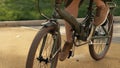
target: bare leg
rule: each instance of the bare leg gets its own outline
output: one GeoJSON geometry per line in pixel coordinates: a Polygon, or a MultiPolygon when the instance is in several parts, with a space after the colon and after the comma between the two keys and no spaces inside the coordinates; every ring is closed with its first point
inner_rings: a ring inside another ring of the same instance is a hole
{"type": "Polygon", "coordinates": [[[94,0],[94,2],[95,2],[97,7],[96,14],[94,22],[95,25],[98,26],[104,23],[106,19],[109,12],[109,8],[108,5],[107,5],[102,1],[104,0],[94,0]]]}
{"type": "MultiPolygon", "coordinates": [[[[104,20],[107,15],[108,8],[102,0],[94,0],[94,1],[96,4],[97,8],[95,20],[94,24],[97,26],[101,24],[101,22],[102,24],[104,20]]],[[[80,0],[73,0],[71,4],[66,8],[67,11],[75,17],[79,16],[78,15],[78,9],[80,0]]],[[[72,35],[71,26],[66,22],[65,21],[66,34],[67,40],[68,42],[72,42],[72,35]]]]}
{"type": "Polygon", "coordinates": [[[101,0],[94,0],[94,1],[98,7],[103,6],[105,6],[105,3],[101,0]]]}
{"type": "MultiPolygon", "coordinates": [[[[73,43],[72,34],[71,27],[66,21],[65,24],[66,32],[67,42],[65,42],[64,46],[60,53],[59,58],[61,61],[65,60],[69,54],[70,49],[72,48],[73,43]]],[[[66,9],[69,13],[75,17],[79,16],[78,15],[78,9],[80,0],[73,0],[71,3],[66,9]]]]}
{"type": "MultiPolygon", "coordinates": [[[[71,4],[67,7],[66,8],[66,9],[69,13],[75,17],[79,16],[78,15],[78,11],[79,5],[80,0],[73,0],[71,4]]],[[[68,42],[72,42],[73,41],[72,36],[71,26],[66,22],[65,21],[66,34],[67,40],[68,42]]]]}

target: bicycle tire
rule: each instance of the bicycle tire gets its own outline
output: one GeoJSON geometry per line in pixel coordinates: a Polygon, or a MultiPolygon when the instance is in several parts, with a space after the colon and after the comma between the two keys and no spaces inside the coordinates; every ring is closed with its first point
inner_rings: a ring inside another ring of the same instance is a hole
{"type": "MultiPolygon", "coordinates": [[[[39,50],[39,46],[41,45],[39,45],[41,42],[42,40],[42,45],[39,51],[37,51],[41,53],[38,53],[39,55],[40,58],[40,54],[43,58],[42,54],[43,55],[45,54],[41,52],[43,52],[46,51],[46,54],[47,52],[46,48],[47,50],[47,47],[50,47],[50,43],[53,42],[51,45],[52,46],[49,50],[51,51],[49,51],[48,52],[50,52],[49,56],[47,57],[44,56],[46,58],[51,58],[51,57],[58,49],[59,48],[60,48],[61,41],[60,43],[61,40],[59,32],[58,34],[55,34],[53,26],[51,27],[43,28],[38,32],[33,41],[30,48],[28,55],[26,64],[26,68],[41,68],[43,67],[38,67],[33,64],[37,62],[34,61],[38,61],[38,66],[39,65],[42,66],[39,64],[43,63],[39,60],[38,60],[38,56],[36,59],[35,57],[37,50],[38,48],[39,50]],[[50,40],[49,44],[48,42],[49,46],[45,45],[44,44],[49,41],[49,39],[51,39],[50,40]],[[47,39],[48,35],[47,37],[48,33],[51,37],[53,39],[48,38],[47,39]],[[51,36],[55,36],[55,38],[54,38],[51,36]],[[52,34],[51,32],[52,30],[52,34]],[[37,60],[34,60],[35,59],[37,60]]],[[[58,53],[57,53],[54,58],[50,61],[51,65],[48,67],[45,68],[56,68],[57,63],[58,59],[58,53]]],[[[48,63],[46,64],[45,62],[46,66],[48,63]]]]}
{"type": "MultiPolygon", "coordinates": [[[[102,51],[97,54],[96,50],[95,49],[95,44],[89,44],[89,50],[91,57],[95,60],[99,60],[103,58],[104,58],[104,57],[108,51],[111,43],[113,31],[113,17],[111,13],[110,12],[107,18],[108,22],[107,20],[107,23],[105,23],[101,26],[106,26],[107,25],[108,26],[107,29],[109,32],[109,36],[110,36],[105,43],[104,45],[103,43],[103,46],[105,46],[102,51]]],[[[97,41],[95,42],[95,39],[90,40],[94,43],[96,43],[97,41]]],[[[101,41],[103,42],[104,41],[106,40],[100,39],[102,40],[98,39],[98,41],[101,41]]],[[[98,45],[99,47],[100,47],[100,45],[98,45]]],[[[101,48],[102,46],[101,44],[101,48]]],[[[105,39],[105,38],[104,37],[104,39],[105,39]]],[[[101,42],[99,42],[99,43],[100,43],[101,42]]],[[[96,46],[96,48],[97,48],[97,47],[96,46]]]]}

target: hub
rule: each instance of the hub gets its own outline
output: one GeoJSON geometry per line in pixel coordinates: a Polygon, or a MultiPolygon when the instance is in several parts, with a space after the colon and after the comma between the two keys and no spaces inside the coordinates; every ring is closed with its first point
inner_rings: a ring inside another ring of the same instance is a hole
{"type": "Polygon", "coordinates": [[[45,62],[47,64],[49,62],[47,57],[45,60],[42,56],[36,59],[41,63],[41,62],[45,62]]]}

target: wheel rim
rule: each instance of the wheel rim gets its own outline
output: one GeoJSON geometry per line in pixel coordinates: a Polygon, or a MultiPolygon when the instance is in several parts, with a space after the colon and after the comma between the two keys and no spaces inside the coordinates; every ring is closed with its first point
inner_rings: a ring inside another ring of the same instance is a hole
{"type": "Polygon", "coordinates": [[[53,38],[51,34],[47,34],[44,38],[46,37],[46,41],[43,41],[43,39],[40,41],[39,46],[36,52],[33,64],[33,68],[50,68],[51,64],[51,62],[49,62],[51,52],[52,48],[52,46],[54,42],[53,38]],[[42,42],[46,43],[44,45],[43,52],[41,54],[39,53],[41,49],[41,45],[44,44],[42,42]],[[41,57],[47,61],[42,61],[40,58],[41,57]],[[39,58],[39,61],[38,59],[39,58]]]}
{"type": "Polygon", "coordinates": [[[106,31],[107,31],[109,34],[108,34],[108,37],[105,37],[105,38],[98,38],[98,39],[95,39],[93,40],[93,45],[95,45],[93,46],[94,47],[94,51],[97,57],[98,56],[98,57],[103,57],[103,55],[105,55],[110,45],[110,42],[111,42],[111,37],[112,37],[111,32],[112,29],[111,30],[109,25],[111,24],[109,22],[110,22],[107,18],[106,23],[101,26],[97,27],[96,30],[98,32],[96,35],[98,35],[98,36],[107,36],[106,34],[106,31]],[[104,30],[104,29],[106,29],[104,30]],[[105,31],[105,30],[107,30],[105,31]]]}

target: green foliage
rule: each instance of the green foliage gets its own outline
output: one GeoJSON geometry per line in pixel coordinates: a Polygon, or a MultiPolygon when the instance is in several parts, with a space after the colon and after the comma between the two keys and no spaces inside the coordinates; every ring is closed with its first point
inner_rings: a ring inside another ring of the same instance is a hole
{"type": "Polygon", "coordinates": [[[113,13],[114,13],[115,16],[120,16],[120,0],[113,0],[116,4],[117,5],[113,13]]]}
{"type": "Polygon", "coordinates": [[[39,14],[36,12],[35,7],[35,1],[31,0],[1,0],[0,3],[0,20],[26,20],[35,19],[39,19],[39,15],[38,17],[39,14]]]}
{"type": "MultiPolygon", "coordinates": [[[[0,21],[9,20],[32,20],[39,19],[43,19],[43,17],[41,17],[37,9],[36,4],[36,0],[0,0],[0,21]]],[[[53,6],[55,5],[51,5],[53,0],[40,0],[40,5],[39,5],[41,9],[41,13],[42,12],[48,16],[50,17],[52,14],[54,10],[53,6]]],[[[85,4],[84,4],[80,7],[79,16],[80,17],[84,17],[86,14],[87,5],[85,4]]],[[[118,15],[116,16],[120,15],[120,0],[113,0],[116,2],[117,6],[114,12],[113,11],[114,15],[118,15]]]]}

